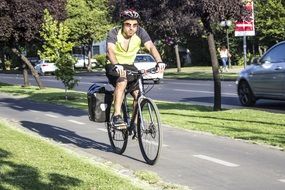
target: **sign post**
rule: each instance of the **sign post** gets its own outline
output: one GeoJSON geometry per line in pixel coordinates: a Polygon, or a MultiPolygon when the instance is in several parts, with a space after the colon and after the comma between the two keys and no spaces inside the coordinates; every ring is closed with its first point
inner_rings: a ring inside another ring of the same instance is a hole
{"type": "Polygon", "coordinates": [[[246,49],[247,49],[246,42],[246,36],[255,36],[254,17],[254,13],[253,0],[244,0],[243,2],[245,3],[244,8],[245,15],[243,19],[244,20],[236,21],[235,24],[235,36],[243,36],[243,43],[244,61],[244,67],[246,67],[247,58],[246,55],[247,54],[246,49]]]}

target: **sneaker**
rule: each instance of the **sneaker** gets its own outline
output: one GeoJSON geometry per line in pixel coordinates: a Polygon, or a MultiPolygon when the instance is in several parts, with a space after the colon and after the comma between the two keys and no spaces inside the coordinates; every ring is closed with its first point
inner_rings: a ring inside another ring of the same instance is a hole
{"type": "Polygon", "coordinates": [[[115,128],[119,129],[123,129],[127,128],[127,126],[123,119],[122,119],[121,115],[115,115],[117,116],[113,116],[113,123],[115,127],[115,128]]]}

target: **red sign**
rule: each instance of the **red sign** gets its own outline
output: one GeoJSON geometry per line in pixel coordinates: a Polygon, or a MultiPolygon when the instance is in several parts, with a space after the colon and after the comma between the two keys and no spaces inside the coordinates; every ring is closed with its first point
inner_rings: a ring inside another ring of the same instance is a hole
{"type": "Polygon", "coordinates": [[[245,0],[246,4],[244,5],[244,9],[245,11],[250,13],[250,16],[249,16],[245,19],[241,21],[236,21],[235,24],[235,36],[253,36],[255,35],[254,20],[254,13],[253,0],[245,0]]]}

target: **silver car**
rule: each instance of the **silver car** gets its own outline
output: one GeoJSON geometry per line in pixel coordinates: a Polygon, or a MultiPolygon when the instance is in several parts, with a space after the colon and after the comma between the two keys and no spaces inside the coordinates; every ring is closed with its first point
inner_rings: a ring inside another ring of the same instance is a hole
{"type": "MultiPolygon", "coordinates": [[[[134,63],[135,67],[136,67],[140,70],[145,70],[150,69],[155,67],[157,63],[156,62],[154,58],[149,54],[137,54],[134,63]]],[[[147,74],[143,75],[143,79],[148,80],[153,80],[155,84],[156,83],[160,83],[160,80],[163,79],[163,73],[158,73],[159,72],[155,73],[145,73],[147,74]]]]}
{"type": "Polygon", "coordinates": [[[285,100],[285,41],[284,41],[277,44],[272,47],[260,58],[254,59],[253,63],[240,72],[240,74],[237,80],[237,86],[238,96],[240,101],[242,105],[247,106],[253,106],[258,99],[268,99],[285,100]]]}

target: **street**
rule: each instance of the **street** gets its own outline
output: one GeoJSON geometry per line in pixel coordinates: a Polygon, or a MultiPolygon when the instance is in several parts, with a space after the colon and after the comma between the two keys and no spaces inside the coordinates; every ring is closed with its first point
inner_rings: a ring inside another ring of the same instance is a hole
{"type": "MultiPolygon", "coordinates": [[[[213,81],[204,80],[170,79],[164,79],[161,84],[156,84],[153,88],[148,94],[152,99],[159,100],[174,102],[185,102],[198,105],[213,106],[214,89],[213,85],[213,81]]],[[[222,99],[222,108],[243,108],[240,104],[238,98],[236,90],[236,86],[235,81],[221,81],[222,99]]],[[[75,90],[86,92],[91,85],[95,82],[102,85],[107,84],[107,79],[103,73],[81,73],[76,75],[76,78],[80,80],[79,85],[75,87],[75,90]]],[[[255,109],[259,109],[268,111],[285,113],[285,101],[267,100],[258,100],[256,104],[253,108],[255,109]]],[[[21,74],[6,74],[0,73],[0,82],[23,85],[23,79],[21,74]]],[[[63,88],[63,85],[61,81],[56,80],[54,76],[41,76],[41,79],[45,87],[50,87],[63,88]]],[[[34,79],[30,74],[29,79],[31,85],[37,85],[34,79]]]]}

